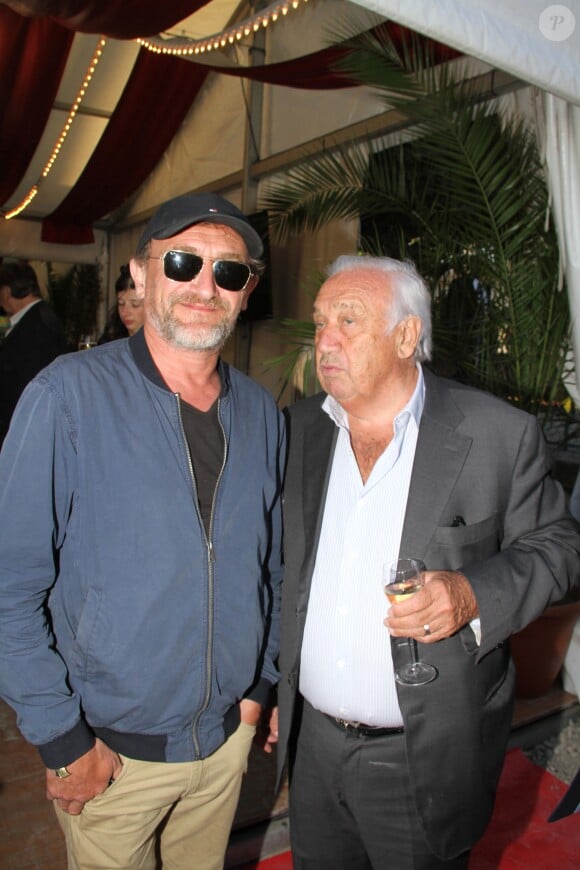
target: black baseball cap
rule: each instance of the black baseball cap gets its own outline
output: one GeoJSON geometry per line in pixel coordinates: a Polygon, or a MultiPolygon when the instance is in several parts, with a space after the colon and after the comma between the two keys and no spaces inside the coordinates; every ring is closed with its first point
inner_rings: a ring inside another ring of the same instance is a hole
{"type": "Polygon", "coordinates": [[[254,259],[260,259],[263,253],[263,244],[261,238],[242,211],[221,196],[213,193],[193,193],[179,196],[162,204],[152,216],[144,229],[137,246],[138,254],[151,239],[166,239],[188,227],[201,222],[210,222],[231,227],[242,237],[247,246],[249,255],[254,259]]]}

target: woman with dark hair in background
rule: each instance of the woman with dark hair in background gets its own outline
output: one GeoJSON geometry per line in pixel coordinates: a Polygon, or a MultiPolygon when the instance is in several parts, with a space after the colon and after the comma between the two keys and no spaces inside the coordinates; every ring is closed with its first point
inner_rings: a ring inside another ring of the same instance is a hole
{"type": "Polygon", "coordinates": [[[120,274],[115,284],[115,290],[117,298],[115,304],[111,309],[103,332],[97,344],[102,344],[117,339],[127,337],[134,334],[143,325],[143,300],[137,296],[133,280],[130,273],[129,266],[125,264],[120,267],[120,274]]]}

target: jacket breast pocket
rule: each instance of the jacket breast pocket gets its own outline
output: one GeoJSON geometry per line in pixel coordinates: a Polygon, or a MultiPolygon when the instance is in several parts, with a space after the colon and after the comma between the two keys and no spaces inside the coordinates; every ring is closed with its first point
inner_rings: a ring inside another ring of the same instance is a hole
{"type": "Polygon", "coordinates": [[[498,514],[494,514],[484,520],[468,525],[438,527],[433,538],[434,552],[440,556],[443,564],[436,564],[430,559],[433,569],[442,568],[449,570],[455,570],[468,563],[488,558],[497,553],[500,548],[500,532],[498,514]]]}

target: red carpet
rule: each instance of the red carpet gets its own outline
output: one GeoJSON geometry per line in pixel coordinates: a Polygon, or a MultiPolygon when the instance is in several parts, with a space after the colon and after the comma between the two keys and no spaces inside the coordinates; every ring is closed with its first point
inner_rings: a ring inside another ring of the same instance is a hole
{"type": "Polygon", "coordinates": [[[260,863],[252,863],[244,865],[240,870],[252,870],[252,868],[258,868],[258,870],[292,870],[293,866],[290,852],[285,852],[280,855],[269,858],[259,862],[260,863]]]}
{"type": "Polygon", "coordinates": [[[473,850],[469,870],[555,870],[577,870],[580,866],[580,814],[575,814],[550,824],[547,820],[567,790],[567,785],[543,769],[530,762],[520,750],[514,750],[507,755],[491,822],[486,834],[473,850]]]}
{"type": "MultiPolygon", "coordinates": [[[[566,792],[567,786],[548,772],[530,762],[520,750],[512,750],[507,756],[500,783],[493,817],[484,837],[473,850],[469,866],[470,870],[567,870],[580,869],[580,812],[549,824],[547,819],[566,792]]],[[[291,856],[288,852],[254,863],[244,865],[245,870],[292,870],[291,856]]]]}

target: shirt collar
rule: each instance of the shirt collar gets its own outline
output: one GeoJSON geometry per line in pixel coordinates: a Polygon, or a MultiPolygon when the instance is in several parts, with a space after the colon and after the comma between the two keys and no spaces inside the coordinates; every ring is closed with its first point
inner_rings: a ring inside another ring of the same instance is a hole
{"type": "Polygon", "coordinates": [[[10,316],[10,329],[12,329],[25,315],[33,306],[41,302],[42,298],[38,298],[14,314],[10,316]]]}
{"type": "MultiPolygon", "coordinates": [[[[416,385],[413,393],[406,405],[396,416],[393,422],[395,431],[403,422],[405,417],[411,416],[414,420],[418,429],[423,411],[425,399],[425,387],[424,378],[421,365],[417,363],[418,376],[416,385]]],[[[327,395],[322,405],[322,408],[339,428],[349,431],[348,420],[348,414],[335,398],[329,395],[327,395]]]]}

